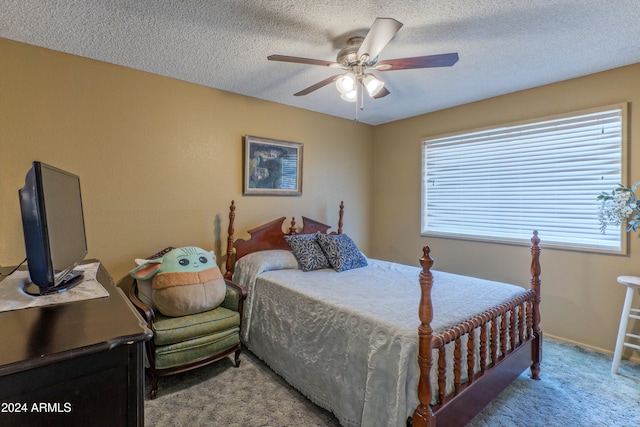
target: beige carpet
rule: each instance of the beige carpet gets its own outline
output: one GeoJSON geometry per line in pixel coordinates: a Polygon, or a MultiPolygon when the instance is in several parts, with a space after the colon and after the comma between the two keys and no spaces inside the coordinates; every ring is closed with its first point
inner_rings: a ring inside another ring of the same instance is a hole
{"type": "MultiPolygon", "coordinates": [[[[547,339],[544,344],[541,381],[531,381],[526,371],[506,390],[468,424],[472,427],[488,426],[523,427],[640,426],[640,365],[622,361],[620,375],[610,375],[611,361],[610,357],[575,346],[547,339]]],[[[195,371],[159,379],[158,399],[151,401],[148,397],[148,383],[145,397],[145,426],[228,426],[249,427],[339,426],[333,415],[317,407],[288,385],[252,354],[244,352],[241,365],[237,370],[229,359],[195,371]]]]}

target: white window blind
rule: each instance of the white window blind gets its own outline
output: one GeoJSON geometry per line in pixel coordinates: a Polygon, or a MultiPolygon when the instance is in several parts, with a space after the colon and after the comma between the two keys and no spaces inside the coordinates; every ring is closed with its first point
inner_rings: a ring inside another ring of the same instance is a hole
{"type": "Polygon", "coordinates": [[[423,182],[422,233],[447,236],[509,241],[529,241],[533,229],[538,230],[546,245],[616,251],[622,250],[622,234],[619,227],[609,226],[605,235],[600,232],[597,196],[603,191],[610,191],[622,181],[623,131],[623,108],[617,107],[594,112],[518,125],[495,128],[427,140],[423,142],[423,182]]]}

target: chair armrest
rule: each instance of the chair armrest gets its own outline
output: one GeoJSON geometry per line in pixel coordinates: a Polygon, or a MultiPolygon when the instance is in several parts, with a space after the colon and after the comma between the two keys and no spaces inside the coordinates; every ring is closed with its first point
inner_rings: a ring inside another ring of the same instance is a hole
{"type": "Polygon", "coordinates": [[[221,304],[224,307],[231,310],[240,312],[242,314],[243,303],[247,296],[247,291],[243,286],[229,280],[225,279],[226,287],[226,293],[225,298],[221,304]]]}
{"type": "Polygon", "coordinates": [[[154,310],[143,302],[138,298],[138,289],[137,282],[138,281],[134,280],[129,290],[129,298],[132,303],[141,313],[144,317],[149,327],[152,327],[152,323],[155,318],[155,314],[154,310]]]}

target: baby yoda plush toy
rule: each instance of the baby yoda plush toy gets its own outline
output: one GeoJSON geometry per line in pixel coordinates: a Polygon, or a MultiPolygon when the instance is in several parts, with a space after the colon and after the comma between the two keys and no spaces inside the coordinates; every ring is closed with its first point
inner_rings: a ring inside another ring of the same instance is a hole
{"type": "Polygon", "coordinates": [[[221,304],[225,297],[226,285],[222,275],[215,261],[215,253],[196,247],[180,247],[172,250],[159,259],[150,260],[128,272],[131,276],[139,280],[146,280],[151,279],[152,299],[155,306],[163,315],[176,317],[198,313],[215,308],[221,304]]]}

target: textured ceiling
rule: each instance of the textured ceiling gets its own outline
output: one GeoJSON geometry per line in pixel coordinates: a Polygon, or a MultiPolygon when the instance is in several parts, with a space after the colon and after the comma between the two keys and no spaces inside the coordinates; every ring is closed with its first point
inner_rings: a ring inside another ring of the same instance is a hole
{"type": "Polygon", "coordinates": [[[358,119],[364,123],[379,124],[533,87],[640,62],[640,5],[638,0],[375,0],[332,1],[328,0],[44,0],[0,0],[0,37],[11,39],[228,91],[349,119],[355,119],[355,105],[341,100],[335,86],[329,85],[303,97],[292,94],[334,74],[336,70],[325,67],[267,61],[268,54],[280,54],[334,61],[338,51],[352,35],[364,35],[377,17],[392,17],[405,24],[379,56],[379,60],[457,52],[461,58],[453,67],[410,70],[379,73],[392,95],[376,100],[366,98],[358,119]]]}

